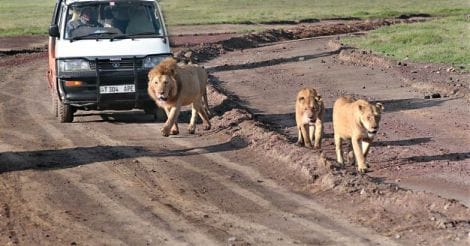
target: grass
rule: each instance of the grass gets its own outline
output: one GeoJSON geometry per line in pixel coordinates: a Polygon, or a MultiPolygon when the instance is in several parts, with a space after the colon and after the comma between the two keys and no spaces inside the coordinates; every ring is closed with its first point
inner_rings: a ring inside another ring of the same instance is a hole
{"type": "MultiPolygon", "coordinates": [[[[470,13],[470,0],[464,0],[327,0],[202,0],[160,0],[167,24],[171,26],[179,25],[240,23],[259,23],[275,21],[284,21],[352,17],[363,18],[386,17],[394,17],[404,14],[429,14],[433,16],[461,16],[470,13]]],[[[351,43],[360,47],[371,49],[402,59],[407,58],[418,61],[445,63],[453,64],[470,68],[470,47],[469,20],[464,17],[450,17],[435,21],[410,25],[398,25],[384,28],[371,32],[367,37],[356,39],[348,39],[351,43]]],[[[0,36],[29,35],[46,35],[55,0],[0,0],[0,36]]]]}
{"type": "Polygon", "coordinates": [[[56,0],[0,0],[0,36],[23,35],[29,35],[46,34],[51,19],[53,7],[56,0]]]}
{"type": "Polygon", "coordinates": [[[267,0],[194,0],[190,1],[184,0],[161,0],[168,25],[207,24],[234,23],[245,23],[249,22],[256,23],[284,20],[298,20],[315,18],[319,19],[349,17],[367,18],[376,17],[394,17],[404,14],[414,14],[421,13],[430,14],[434,16],[442,16],[457,15],[466,13],[470,13],[470,2],[467,0],[391,0],[387,1],[379,0],[267,0]]]}
{"type": "Polygon", "coordinates": [[[463,67],[465,71],[470,71],[470,18],[463,16],[459,16],[449,17],[422,23],[406,24],[395,25],[381,28],[370,32],[365,36],[357,38],[347,38],[342,41],[357,47],[368,49],[388,55],[401,60],[408,59],[412,61],[423,62],[442,63],[451,64],[457,67],[463,67]]]}
{"type": "MultiPolygon", "coordinates": [[[[402,14],[423,13],[439,16],[459,15],[470,12],[470,0],[392,0],[388,1],[376,0],[251,0],[160,0],[168,25],[172,26],[177,25],[212,24],[232,23],[236,24],[245,23],[257,23],[273,21],[287,21],[317,18],[317,19],[351,17],[365,18],[376,17],[395,17],[402,14]]],[[[0,0],[0,36],[13,35],[46,34],[55,0],[0,0]]]]}

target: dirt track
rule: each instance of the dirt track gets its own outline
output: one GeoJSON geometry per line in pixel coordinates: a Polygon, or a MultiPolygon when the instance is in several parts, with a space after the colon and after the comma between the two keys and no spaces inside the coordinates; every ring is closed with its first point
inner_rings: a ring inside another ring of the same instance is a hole
{"type": "MultiPolygon", "coordinates": [[[[286,42],[253,49],[235,50],[204,63],[211,73],[211,81],[216,88],[229,94],[229,99],[212,91],[209,102],[218,116],[213,118],[214,129],[207,133],[198,128],[199,135],[191,136],[184,132],[178,137],[163,138],[159,133],[161,122],[156,123],[141,112],[80,112],[74,124],[59,124],[49,112],[50,102],[45,82],[46,55],[24,55],[13,59],[22,63],[1,62],[0,137],[0,244],[145,245],[227,244],[240,245],[375,245],[401,244],[464,245],[469,242],[470,220],[469,201],[470,153],[470,112],[468,103],[457,95],[439,99],[424,99],[423,92],[416,92],[404,83],[398,70],[349,65],[338,59],[337,52],[328,39],[320,39],[286,42]],[[356,176],[353,166],[343,170],[334,168],[331,122],[331,106],[334,99],[340,94],[350,94],[384,102],[386,109],[378,140],[369,156],[373,171],[366,176],[356,176]],[[325,99],[328,109],[323,162],[317,152],[294,146],[293,111],[295,93],[302,86],[315,86],[325,99]],[[240,106],[254,114],[256,121],[250,120],[251,114],[236,108],[240,106]]],[[[455,74],[464,81],[468,81],[468,74],[455,74]]]]}

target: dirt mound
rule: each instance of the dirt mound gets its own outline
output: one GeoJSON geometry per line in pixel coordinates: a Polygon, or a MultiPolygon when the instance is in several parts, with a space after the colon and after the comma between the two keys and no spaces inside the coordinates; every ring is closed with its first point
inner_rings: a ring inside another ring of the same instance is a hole
{"type": "Polygon", "coordinates": [[[259,45],[268,43],[314,37],[349,33],[372,30],[383,26],[400,23],[408,23],[420,21],[424,21],[424,18],[411,18],[409,19],[394,19],[386,20],[382,19],[368,20],[363,20],[330,22],[325,24],[311,23],[301,24],[289,29],[271,29],[256,33],[253,33],[237,37],[233,37],[226,40],[222,40],[214,43],[201,43],[194,47],[187,47],[178,49],[174,55],[181,60],[188,62],[203,62],[222,54],[226,51],[230,51],[236,49],[244,49],[258,47],[259,45]]]}
{"type": "Polygon", "coordinates": [[[11,66],[15,66],[20,65],[27,62],[39,59],[43,59],[47,56],[47,52],[43,52],[35,53],[37,52],[34,52],[30,53],[24,53],[12,55],[4,56],[5,57],[0,56],[0,67],[11,66]]]}

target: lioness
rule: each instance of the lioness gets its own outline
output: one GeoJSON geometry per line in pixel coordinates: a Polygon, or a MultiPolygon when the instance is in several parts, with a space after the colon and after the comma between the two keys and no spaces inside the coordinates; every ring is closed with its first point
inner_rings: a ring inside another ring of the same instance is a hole
{"type": "Polygon", "coordinates": [[[374,137],[378,130],[382,112],[385,109],[381,103],[371,104],[363,99],[355,100],[349,97],[341,97],[336,100],[333,109],[333,123],[334,135],[337,159],[337,163],[344,164],[341,145],[342,144],[342,140],[351,139],[354,155],[358,166],[357,167],[358,171],[362,172],[366,172],[368,167],[365,162],[365,160],[374,137]]]}
{"type": "Polygon", "coordinates": [[[170,57],[165,59],[159,64],[150,70],[148,74],[149,81],[148,84],[148,93],[155,101],[158,106],[163,108],[167,115],[167,120],[161,130],[163,136],[175,135],[179,133],[177,121],[181,106],[192,104],[192,112],[190,122],[188,129],[190,134],[195,134],[196,112],[202,118],[205,130],[209,130],[211,126],[209,119],[209,109],[207,99],[206,85],[208,77],[206,70],[202,67],[194,64],[183,65],[179,65],[174,58],[170,57]]]}
{"type": "Polygon", "coordinates": [[[300,145],[305,144],[303,145],[307,147],[312,148],[312,143],[314,140],[314,148],[319,149],[321,146],[321,142],[323,131],[323,116],[325,111],[323,102],[321,98],[317,93],[315,89],[308,88],[304,88],[299,91],[296,100],[296,123],[298,131],[298,139],[297,144],[300,145]]]}

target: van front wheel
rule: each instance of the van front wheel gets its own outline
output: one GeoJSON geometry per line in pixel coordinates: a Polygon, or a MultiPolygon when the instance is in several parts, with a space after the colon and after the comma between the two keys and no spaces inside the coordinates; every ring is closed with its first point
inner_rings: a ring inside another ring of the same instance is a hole
{"type": "Polygon", "coordinates": [[[58,108],[58,117],[60,122],[63,123],[69,123],[73,121],[74,115],[73,117],[74,111],[74,110],[73,106],[66,104],[65,104],[62,102],[57,102],[58,108]]]}

